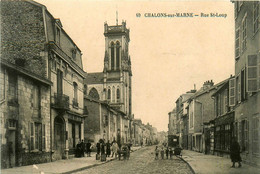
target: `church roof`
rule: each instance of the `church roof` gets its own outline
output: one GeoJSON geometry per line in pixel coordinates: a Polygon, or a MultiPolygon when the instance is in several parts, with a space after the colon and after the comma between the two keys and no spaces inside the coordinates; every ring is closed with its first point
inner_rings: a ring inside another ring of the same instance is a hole
{"type": "Polygon", "coordinates": [[[104,76],[103,72],[99,72],[95,73],[87,73],[86,79],[85,80],[87,84],[99,84],[103,83],[104,77],[104,76]]]}

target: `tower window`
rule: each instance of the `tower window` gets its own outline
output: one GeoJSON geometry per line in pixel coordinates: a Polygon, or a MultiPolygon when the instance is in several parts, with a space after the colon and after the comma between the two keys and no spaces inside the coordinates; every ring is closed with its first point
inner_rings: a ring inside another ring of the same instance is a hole
{"type": "Polygon", "coordinates": [[[120,89],[117,89],[117,102],[121,101],[120,100],[120,89]]]}
{"type": "Polygon", "coordinates": [[[120,44],[118,41],[116,44],[116,69],[119,69],[120,57],[120,44]]]}
{"type": "Polygon", "coordinates": [[[112,97],[112,102],[115,102],[115,87],[113,87],[112,90],[112,96],[111,99],[112,97]]]}
{"type": "Polygon", "coordinates": [[[111,99],[111,91],[112,90],[108,89],[107,98],[109,102],[111,99]]]}
{"type": "Polygon", "coordinates": [[[111,69],[114,70],[115,68],[115,61],[114,48],[114,44],[112,41],[111,46],[111,69]]]}

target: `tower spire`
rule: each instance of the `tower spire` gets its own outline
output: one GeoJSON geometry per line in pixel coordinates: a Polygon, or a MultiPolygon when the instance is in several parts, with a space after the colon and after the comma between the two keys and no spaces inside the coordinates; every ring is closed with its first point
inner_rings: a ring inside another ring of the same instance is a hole
{"type": "Polygon", "coordinates": [[[118,25],[118,11],[116,11],[116,25],[118,25]]]}

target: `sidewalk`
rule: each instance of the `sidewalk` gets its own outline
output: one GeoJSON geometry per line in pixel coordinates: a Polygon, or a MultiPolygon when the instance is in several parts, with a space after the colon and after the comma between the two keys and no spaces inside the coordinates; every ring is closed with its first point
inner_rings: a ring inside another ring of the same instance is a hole
{"type": "MultiPolygon", "coordinates": [[[[106,161],[102,163],[99,159],[98,162],[95,158],[96,154],[97,153],[93,152],[91,157],[74,158],[66,160],[60,160],[48,163],[46,163],[31,165],[18,167],[6,169],[2,169],[0,173],[3,174],[48,174],[61,173],[65,174],[66,173],[70,173],[82,170],[103,164],[111,161],[115,159],[115,158],[108,157],[106,161]]],[[[130,152],[134,152],[142,147],[132,147],[130,152]]]]}
{"type": "Polygon", "coordinates": [[[212,174],[210,173],[219,174],[233,174],[237,173],[242,174],[246,173],[251,174],[259,174],[260,172],[260,168],[259,168],[242,163],[242,167],[238,169],[238,165],[236,162],[236,168],[231,168],[232,164],[230,159],[229,158],[221,157],[213,155],[205,155],[205,154],[187,150],[183,150],[182,153],[182,159],[189,163],[189,164],[196,174],[212,174]]]}

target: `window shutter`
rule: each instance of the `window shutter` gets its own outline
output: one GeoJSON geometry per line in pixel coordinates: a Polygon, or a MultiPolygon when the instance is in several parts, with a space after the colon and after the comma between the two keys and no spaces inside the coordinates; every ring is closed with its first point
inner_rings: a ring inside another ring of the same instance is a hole
{"type": "Polygon", "coordinates": [[[229,106],[235,106],[235,78],[231,78],[229,81],[229,106]]]}
{"type": "Polygon", "coordinates": [[[239,3],[235,2],[235,18],[237,18],[237,16],[238,4],[239,3]]]}
{"type": "Polygon", "coordinates": [[[241,149],[242,147],[242,122],[238,122],[238,141],[240,145],[241,149]]]}
{"type": "Polygon", "coordinates": [[[30,131],[30,150],[34,150],[34,123],[29,123],[30,131]]]}
{"type": "Polygon", "coordinates": [[[258,56],[258,90],[260,90],[260,53],[258,56]]]}
{"type": "Polygon", "coordinates": [[[42,124],[42,149],[45,150],[46,148],[46,144],[45,131],[45,124],[42,124]]]}
{"type": "Polygon", "coordinates": [[[248,151],[249,147],[249,122],[247,119],[245,122],[245,150],[248,151]]]}
{"type": "Polygon", "coordinates": [[[247,62],[247,92],[256,92],[257,90],[257,55],[248,55],[247,62]]]}
{"type": "Polygon", "coordinates": [[[238,92],[238,102],[241,102],[241,72],[238,77],[238,90],[237,88],[238,92]]]}
{"type": "Polygon", "coordinates": [[[236,31],[235,40],[235,59],[238,59],[240,56],[240,30],[239,27],[236,31]]]}

